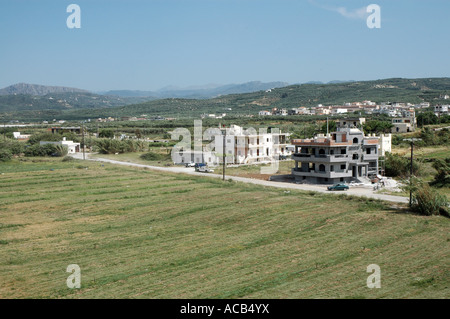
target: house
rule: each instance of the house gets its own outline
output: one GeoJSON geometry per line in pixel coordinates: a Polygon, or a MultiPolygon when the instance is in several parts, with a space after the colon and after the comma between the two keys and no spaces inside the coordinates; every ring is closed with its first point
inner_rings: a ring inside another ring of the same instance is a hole
{"type": "Polygon", "coordinates": [[[436,116],[444,115],[449,113],[449,109],[450,105],[439,105],[434,107],[434,112],[436,116]]]}
{"type": "Polygon", "coordinates": [[[392,121],[393,126],[391,130],[392,133],[401,133],[414,132],[417,124],[417,120],[415,116],[411,117],[407,117],[393,118],[392,121]]]}
{"type": "Polygon", "coordinates": [[[379,139],[371,136],[366,137],[363,132],[355,128],[343,128],[326,136],[319,135],[311,139],[304,139],[292,140],[291,142],[295,147],[295,153],[291,156],[295,162],[295,166],[292,170],[292,174],[297,182],[303,182],[325,184],[330,184],[340,182],[347,182],[378,173],[378,147],[379,139]]]}
{"type": "Polygon", "coordinates": [[[259,111],[259,116],[269,116],[273,114],[271,112],[266,110],[261,110],[263,111],[259,111]]]}
{"type": "Polygon", "coordinates": [[[41,145],[51,144],[56,145],[61,145],[67,147],[68,151],[68,154],[72,154],[80,152],[80,143],[75,143],[72,141],[68,141],[64,136],[63,139],[64,140],[57,142],[41,141],[40,144],[41,145]]]}
{"type": "Polygon", "coordinates": [[[25,141],[30,140],[28,139],[32,136],[30,135],[26,135],[22,134],[19,132],[13,132],[13,135],[15,139],[25,141]]]}

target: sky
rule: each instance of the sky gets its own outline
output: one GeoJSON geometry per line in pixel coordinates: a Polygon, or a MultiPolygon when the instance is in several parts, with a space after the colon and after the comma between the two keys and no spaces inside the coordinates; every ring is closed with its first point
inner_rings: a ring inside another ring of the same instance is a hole
{"type": "Polygon", "coordinates": [[[411,78],[450,77],[449,0],[181,0],[0,0],[0,88],[21,82],[46,85],[67,86],[96,91],[123,89],[140,90],[154,90],[168,86],[186,87],[198,85],[242,83],[249,81],[303,83],[311,81],[354,80],[372,80],[395,77],[411,78]],[[369,14],[365,11],[371,3],[380,6],[380,28],[368,28],[367,21],[369,14]],[[72,12],[66,12],[70,3],[80,6],[80,28],[68,28],[67,21],[72,12]]]}

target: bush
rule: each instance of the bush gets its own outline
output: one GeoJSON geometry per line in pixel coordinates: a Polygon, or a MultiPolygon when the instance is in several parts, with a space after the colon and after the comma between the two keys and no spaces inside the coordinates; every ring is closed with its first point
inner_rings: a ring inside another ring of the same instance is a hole
{"type": "Polygon", "coordinates": [[[54,156],[61,157],[67,155],[67,147],[59,145],[50,144],[40,145],[35,144],[30,146],[25,149],[25,156],[30,157],[35,157],[54,156]]]}
{"type": "Polygon", "coordinates": [[[131,152],[144,151],[146,148],[146,144],[142,141],[125,140],[121,141],[122,140],[106,139],[96,139],[94,142],[95,148],[99,153],[106,154],[124,153],[131,152]]]}
{"type": "Polygon", "coordinates": [[[436,169],[437,173],[435,176],[434,181],[430,184],[439,187],[446,187],[450,186],[450,158],[446,158],[446,160],[436,159],[433,164],[433,168],[436,169]]]}
{"type": "Polygon", "coordinates": [[[61,160],[64,162],[69,162],[76,161],[74,160],[76,159],[71,156],[66,156],[61,160]]]}
{"type": "Polygon", "coordinates": [[[143,154],[140,157],[140,158],[145,160],[152,161],[159,161],[166,160],[170,158],[170,155],[165,154],[161,154],[152,152],[147,152],[149,153],[143,154]]]}
{"type": "MultiPolygon", "coordinates": [[[[410,159],[396,154],[386,153],[385,162],[385,171],[387,176],[394,177],[405,177],[409,175],[410,171],[410,159]]],[[[413,174],[418,174],[419,170],[419,166],[417,161],[413,161],[413,174]]]]}
{"type": "Polygon", "coordinates": [[[11,160],[12,156],[12,154],[10,150],[6,149],[1,149],[0,152],[0,162],[5,162],[11,160]]]}
{"type": "Polygon", "coordinates": [[[438,193],[431,188],[427,183],[419,182],[416,189],[413,193],[412,204],[412,210],[420,214],[428,216],[435,215],[443,215],[448,217],[448,207],[449,203],[446,197],[438,193]]]}
{"type": "Polygon", "coordinates": [[[15,140],[8,139],[4,140],[0,140],[0,150],[6,150],[10,152],[12,156],[19,156],[23,153],[24,153],[25,148],[25,144],[22,142],[15,140]]]}
{"type": "Polygon", "coordinates": [[[102,138],[110,138],[110,139],[114,138],[114,131],[111,129],[102,129],[99,133],[99,137],[102,138]]]}

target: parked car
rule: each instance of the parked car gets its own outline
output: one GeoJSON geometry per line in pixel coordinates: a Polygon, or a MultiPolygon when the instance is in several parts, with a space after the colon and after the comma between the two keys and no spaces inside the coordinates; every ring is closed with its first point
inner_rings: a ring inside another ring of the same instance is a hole
{"type": "Polygon", "coordinates": [[[193,162],[189,162],[191,163],[187,163],[186,162],[185,167],[195,167],[196,164],[193,162]]]}
{"type": "Polygon", "coordinates": [[[194,166],[196,171],[199,171],[200,167],[206,167],[206,164],[204,163],[195,163],[194,166]]]}
{"type": "Polygon", "coordinates": [[[198,168],[198,172],[201,172],[210,173],[214,172],[214,170],[209,168],[206,166],[201,166],[198,168]]]}
{"type": "Polygon", "coordinates": [[[339,183],[328,187],[327,189],[330,191],[341,190],[347,190],[349,189],[349,185],[348,187],[347,185],[342,183],[339,183]]]}

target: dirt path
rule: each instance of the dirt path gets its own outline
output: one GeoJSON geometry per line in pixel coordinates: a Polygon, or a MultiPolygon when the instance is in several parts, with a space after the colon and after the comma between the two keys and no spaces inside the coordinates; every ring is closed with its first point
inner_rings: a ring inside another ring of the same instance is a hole
{"type": "MultiPolygon", "coordinates": [[[[295,189],[307,191],[312,191],[330,194],[342,193],[340,192],[331,192],[327,190],[326,186],[320,185],[312,185],[289,183],[283,182],[269,181],[258,179],[226,175],[226,179],[230,179],[241,182],[286,189],[295,189]]],[[[90,158],[88,153],[86,155],[86,159],[91,161],[104,162],[119,165],[135,167],[148,168],[153,170],[176,173],[182,173],[191,175],[215,178],[222,178],[222,175],[216,174],[195,172],[195,168],[177,167],[161,167],[128,162],[124,162],[102,158],[90,158]]],[[[349,195],[362,196],[393,202],[402,203],[408,203],[409,199],[405,197],[381,194],[374,193],[372,188],[366,187],[351,187],[348,191],[342,192],[349,195]]],[[[73,155],[73,158],[82,159],[83,155],[79,153],[73,155]]]]}

